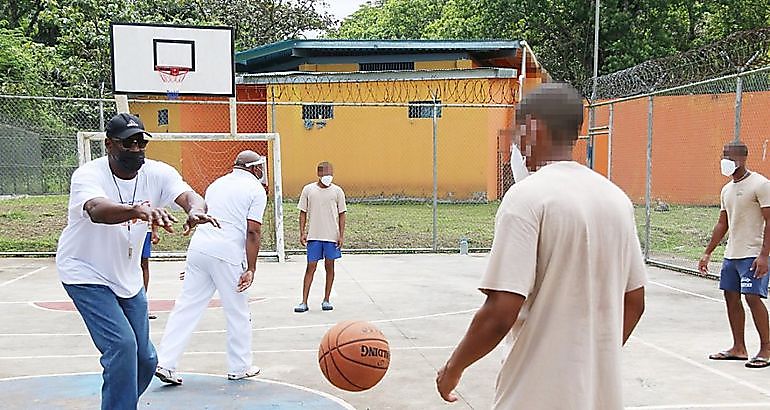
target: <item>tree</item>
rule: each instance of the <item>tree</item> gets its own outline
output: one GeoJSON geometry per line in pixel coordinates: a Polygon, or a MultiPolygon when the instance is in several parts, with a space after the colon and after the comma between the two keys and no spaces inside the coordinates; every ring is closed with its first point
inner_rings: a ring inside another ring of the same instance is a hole
{"type": "MultiPolygon", "coordinates": [[[[56,60],[56,91],[59,96],[99,97],[102,83],[106,84],[108,93],[111,82],[110,35],[110,22],[136,22],[199,25],[228,25],[235,28],[236,49],[246,49],[272,42],[295,37],[305,30],[326,30],[335,22],[325,10],[326,4],[323,0],[0,0],[0,26],[26,38],[33,45],[43,45],[54,52],[45,56],[56,60]]],[[[0,71],[0,84],[10,81],[0,71]]],[[[33,58],[31,53],[23,58],[33,58]]]]}
{"type": "Polygon", "coordinates": [[[0,29],[0,94],[45,94],[55,89],[56,64],[59,60],[53,48],[32,42],[18,30],[0,29]]]}
{"type": "Polygon", "coordinates": [[[236,48],[241,50],[248,49],[261,45],[292,38],[297,38],[303,31],[320,30],[325,30],[331,27],[336,22],[330,14],[322,10],[328,5],[322,0],[202,0],[209,13],[208,17],[235,28],[236,34],[236,48]]]}
{"type": "MultiPolygon", "coordinates": [[[[344,20],[338,30],[329,33],[334,38],[362,38],[385,39],[391,38],[462,39],[520,39],[528,42],[540,60],[553,77],[580,85],[591,79],[593,66],[593,40],[594,2],[582,0],[449,0],[438,2],[426,0],[380,0],[362,6],[356,13],[344,20]],[[428,1],[433,8],[405,6],[428,1]],[[401,22],[394,31],[393,20],[401,22]]],[[[762,27],[770,24],[770,0],[602,0],[601,5],[599,72],[605,74],[626,68],[648,60],[703,46],[736,31],[762,27]]]]}
{"type": "Polygon", "coordinates": [[[440,0],[377,0],[373,2],[370,1],[364,4],[352,15],[344,20],[338,30],[330,31],[328,37],[356,39],[416,39],[423,38],[427,26],[432,22],[440,18],[444,1],[440,0]]]}

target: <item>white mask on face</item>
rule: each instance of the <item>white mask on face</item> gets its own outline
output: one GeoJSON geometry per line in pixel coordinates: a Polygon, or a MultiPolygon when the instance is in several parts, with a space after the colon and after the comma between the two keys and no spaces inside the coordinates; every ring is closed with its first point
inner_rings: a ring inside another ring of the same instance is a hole
{"type": "Polygon", "coordinates": [[[525,160],[517,145],[512,143],[511,154],[511,161],[510,163],[513,175],[514,182],[518,183],[530,175],[530,174],[526,166],[525,160]]]}
{"type": "Polygon", "coordinates": [[[727,159],[722,159],[720,163],[721,171],[723,175],[728,177],[733,175],[737,168],[737,166],[735,162],[731,160],[727,159]]]}
{"type": "Polygon", "coordinates": [[[333,178],[333,176],[331,175],[325,175],[327,176],[322,176],[320,179],[322,184],[327,187],[331,185],[333,178]]]}

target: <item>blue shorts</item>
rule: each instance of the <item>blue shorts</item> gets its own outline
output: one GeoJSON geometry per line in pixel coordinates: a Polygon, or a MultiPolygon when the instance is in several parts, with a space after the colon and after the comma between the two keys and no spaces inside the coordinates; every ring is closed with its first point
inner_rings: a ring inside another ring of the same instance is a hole
{"type": "Polygon", "coordinates": [[[724,259],[720,277],[720,290],[737,292],[744,294],[758,295],[762,298],[767,298],[768,294],[768,285],[770,278],[769,274],[760,279],[754,278],[755,272],[750,269],[755,259],[751,256],[750,258],[734,259],[724,259]]]}
{"type": "Polygon", "coordinates": [[[332,260],[341,258],[341,251],[337,246],[336,242],[312,240],[307,242],[307,262],[314,262],[323,259],[328,259],[332,260]]]}
{"type": "Polygon", "coordinates": [[[152,237],[152,233],[148,232],[146,236],[142,251],[141,258],[142,259],[149,259],[151,255],[152,237]]]}

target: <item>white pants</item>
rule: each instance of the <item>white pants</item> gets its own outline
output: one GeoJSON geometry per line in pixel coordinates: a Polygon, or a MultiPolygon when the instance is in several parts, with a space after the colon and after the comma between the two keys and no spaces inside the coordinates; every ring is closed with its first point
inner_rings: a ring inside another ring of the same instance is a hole
{"type": "Polygon", "coordinates": [[[241,373],[252,367],[252,333],[247,291],[237,293],[237,285],[244,269],[239,265],[232,265],[219,259],[194,251],[188,251],[183,287],[168,320],[158,352],[158,366],[175,371],[179,360],[190,339],[193,332],[216,290],[219,294],[227,321],[227,354],[229,373],[241,373]]]}

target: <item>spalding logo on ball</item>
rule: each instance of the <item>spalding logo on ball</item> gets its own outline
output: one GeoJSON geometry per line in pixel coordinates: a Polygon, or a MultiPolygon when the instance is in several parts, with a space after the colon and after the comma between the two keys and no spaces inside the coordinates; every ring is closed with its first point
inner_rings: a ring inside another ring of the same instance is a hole
{"type": "Polygon", "coordinates": [[[390,360],[389,345],[382,332],[376,326],[364,321],[344,321],[331,328],[324,336],[319,347],[319,366],[326,379],[335,386],[341,389],[354,392],[366,390],[377,384],[384,376],[388,368],[390,360]]]}

